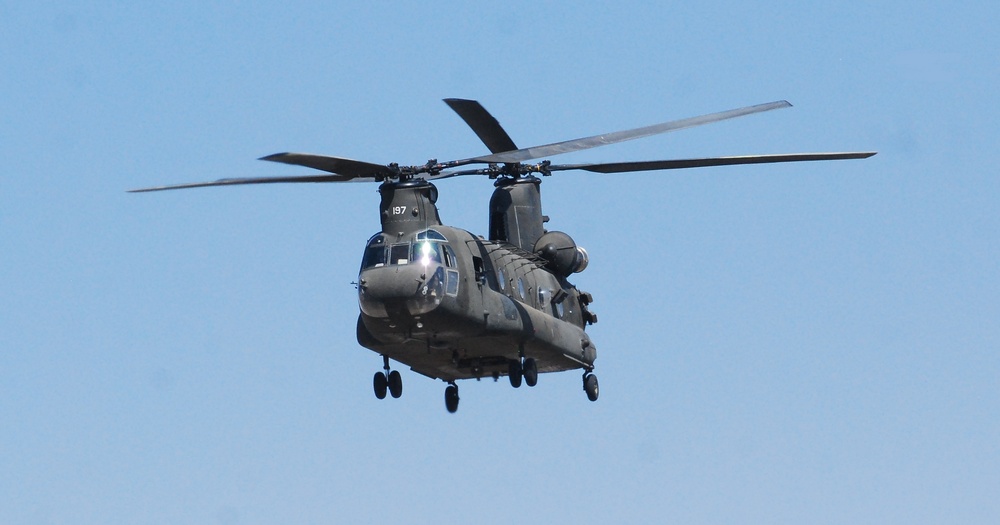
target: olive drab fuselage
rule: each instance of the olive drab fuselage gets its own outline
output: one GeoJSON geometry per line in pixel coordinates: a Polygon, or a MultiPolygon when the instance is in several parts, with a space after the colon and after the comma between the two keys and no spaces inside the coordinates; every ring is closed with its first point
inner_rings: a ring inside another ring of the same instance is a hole
{"type": "Polygon", "coordinates": [[[420,374],[450,382],[459,379],[507,375],[511,362],[527,357],[534,359],[540,372],[593,368],[597,350],[583,328],[597,319],[587,308],[592,299],[565,280],[568,273],[558,260],[585,259],[586,252],[576,247],[546,243],[537,178],[499,180],[490,207],[490,239],[483,239],[464,230],[442,225],[435,206],[437,189],[425,180],[383,184],[380,188],[382,231],[372,237],[365,248],[358,284],[360,311],[357,339],[362,346],[407,365],[420,374]]]}

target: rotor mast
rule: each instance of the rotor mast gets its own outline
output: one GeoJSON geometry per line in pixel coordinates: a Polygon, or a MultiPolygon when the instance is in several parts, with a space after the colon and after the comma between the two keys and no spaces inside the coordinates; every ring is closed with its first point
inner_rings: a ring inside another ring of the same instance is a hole
{"type": "Polygon", "coordinates": [[[489,205],[489,239],[508,243],[530,253],[534,248],[536,241],[545,233],[544,224],[547,220],[541,211],[540,180],[532,175],[514,178],[503,177],[496,180],[495,189],[489,205]]]}
{"type": "Polygon", "coordinates": [[[436,205],[438,189],[431,183],[421,179],[411,179],[398,182],[385,181],[378,189],[381,196],[380,209],[380,217],[383,233],[397,238],[433,226],[442,225],[436,205]]]}

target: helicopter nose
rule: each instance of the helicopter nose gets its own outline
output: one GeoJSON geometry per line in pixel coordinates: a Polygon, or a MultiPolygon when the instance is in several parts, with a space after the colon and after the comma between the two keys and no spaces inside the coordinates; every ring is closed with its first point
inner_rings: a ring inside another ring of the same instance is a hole
{"type": "Polygon", "coordinates": [[[360,277],[358,289],[360,309],[367,315],[378,318],[386,318],[396,315],[416,316],[428,313],[439,305],[444,294],[444,271],[439,264],[427,264],[412,263],[403,265],[374,268],[363,271],[360,277]]]}

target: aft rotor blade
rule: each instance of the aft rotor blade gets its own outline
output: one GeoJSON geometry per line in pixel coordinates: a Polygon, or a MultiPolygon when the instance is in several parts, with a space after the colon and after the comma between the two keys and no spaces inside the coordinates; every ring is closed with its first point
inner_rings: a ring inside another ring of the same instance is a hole
{"type": "Polygon", "coordinates": [[[230,178],[207,182],[202,182],[153,187],[127,190],[131,193],[147,192],[205,187],[281,183],[314,183],[337,182],[373,182],[377,180],[372,177],[358,177],[329,174],[321,175],[289,176],[246,178],[230,178]]]}
{"type": "Polygon", "coordinates": [[[793,162],[856,159],[864,159],[874,155],[878,152],[838,152],[834,153],[806,153],[739,156],[650,161],[590,164],[552,165],[547,167],[548,171],[582,170],[600,173],[615,173],[662,170],[717,166],[793,162]]]}
{"type": "Polygon", "coordinates": [[[393,171],[387,166],[338,157],[311,154],[286,152],[269,155],[258,159],[262,160],[306,167],[350,177],[372,177],[376,178],[395,175],[393,171]]]}
{"type": "Polygon", "coordinates": [[[443,101],[458,114],[477,135],[492,153],[500,153],[519,149],[496,119],[477,101],[462,99],[450,98],[443,101]]]}
{"type": "Polygon", "coordinates": [[[622,142],[706,124],[771,110],[790,107],[790,103],[784,100],[773,102],[662,123],[644,127],[555,143],[458,161],[450,163],[448,167],[472,163],[514,163],[622,142]]]}

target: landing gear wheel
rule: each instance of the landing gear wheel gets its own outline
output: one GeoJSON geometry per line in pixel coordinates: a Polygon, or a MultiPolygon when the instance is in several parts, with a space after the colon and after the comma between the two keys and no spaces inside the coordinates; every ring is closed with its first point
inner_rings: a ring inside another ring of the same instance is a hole
{"type": "Polygon", "coordinates": [[[537,384],[538,374],[537,364],[534,358],[528,358],[524,360],[523,369],[523,374],[525,382],[529,387],[533,387],[537,384]]]}
{"type": "Polygon", "coordinates": [[[402,393],[402,382],[400,373],[397,371],[391,371],[388,376],[387,385],[390,395],[394,398],[399,398],[402,393]]]}
{"type": "Polygon", "coordinates": [[[450,384],[445,391],[445,400],[446,408],[449,413],[454,413],[457,411],[459,402],[458,387],[454,384],[450,384]]]}
{"type": "Polygon", "coordinates": [[[599,386],[597,378],[594,374],[586,373],[583,378],[584,388],[588,398],[592,402],[597,400],[599,396],[599,386]]]}
{"type": "Polygon", "coordinates": [[[511,385],[515,388],[519,388],[522,383],[522,366],[519,360],[513,360],[515,361],[510,361],[509,366],[508,374],[511,385]]]}
{"type": "Polygon", "coordinates": [[[385,399],[387,391],[388,383],[386,376],[383,372],[377,372],[373,379],[373,384],[375,395],[378,399],[385,399]]]}

